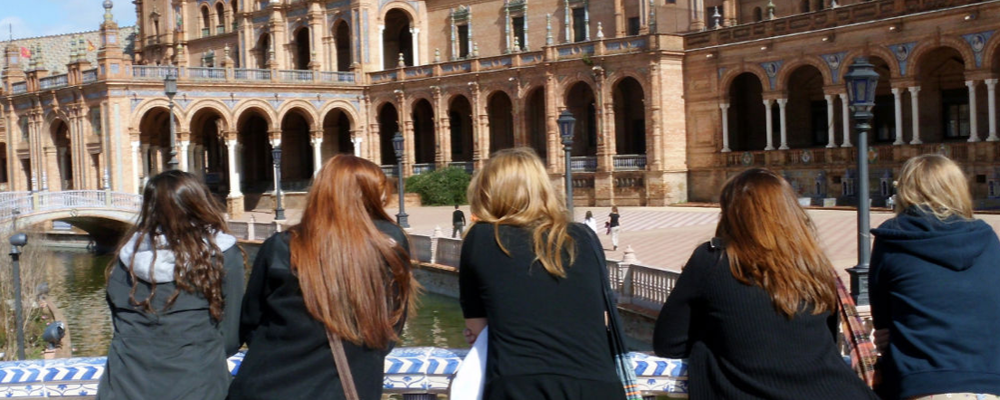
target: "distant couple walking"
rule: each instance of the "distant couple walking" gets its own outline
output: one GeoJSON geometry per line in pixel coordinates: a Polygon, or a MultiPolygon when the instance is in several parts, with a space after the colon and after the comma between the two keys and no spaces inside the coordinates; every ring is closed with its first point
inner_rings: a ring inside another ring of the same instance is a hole
{"type": "MultiPolygon", "coordinates": [[[[610,234],[613,246],[613,250],[617,250],[619,241],[620,225],[620,215],[616,206],[613,206],[610,214],[609,215],[609,220],[605,222],[606,234],[610,234]]],[[[587,210],[584,223],[596,233],[597,233],[597,224],[592,212],[587,210]]]]}

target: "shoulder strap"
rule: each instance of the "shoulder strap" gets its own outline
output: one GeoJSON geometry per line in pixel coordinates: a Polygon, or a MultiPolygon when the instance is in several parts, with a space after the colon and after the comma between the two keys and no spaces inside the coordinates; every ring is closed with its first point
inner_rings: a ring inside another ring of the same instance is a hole
{"type": "Polygon", "coordinates": [[[359,400],[359,398],[355,384],[347,359],[344,347],[341,339],[327,330],[327,337],[338,372],[345,395],[347,400],[359,400]]]}

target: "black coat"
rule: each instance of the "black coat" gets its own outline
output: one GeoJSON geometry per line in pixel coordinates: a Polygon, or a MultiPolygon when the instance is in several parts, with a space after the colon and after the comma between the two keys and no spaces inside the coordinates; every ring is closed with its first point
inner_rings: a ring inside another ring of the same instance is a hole
{"type": "MultiPolygon", "coordinates": [[[[230,388],[229,400],[259,399],[266,400],[322,399],[327,400],[344,399],[343,387],[327,340],[325,326],[310,315],[304,302],[299,282],[290,265],[290,234],[285,232],[274,235],[264,242],[257,255],[249,281],[243,304],[241,324],[241,337],[250,347],[230,388]]],[[[379,400],[382,394],[385,357],[392,349],[373,349],[343,341],[345,350],[358,393],[362,400],[379,400]]],[[[387,221],[376,220],[376,226],[405,249],[410,248],[406,236],[399,227],[387,221]]]]}
{"type": "Polygon", "coordinates": [[[738,281],[730,271],[728,258],[723,250],[707,243],[698,247],[688,262],[658,317],[654,333],[654,349],[658,356],[674,358],[689,358],[689,393],[692,400],[712,399],[809,400],[878,399],[849,367],[835,347],[837,317],[832,312],[814,315],[810,312],[800,312],[790,319],[776,310],[769,295],[762,287],[746,285],[738,281]]]}
{"type": "MultiPolygon", "coordinates": [[[[226,301],[222,321],[216,322],[210,318],[208,301],[200,295],[181,291],[170,309],[162,310],[167,299],[175,290],[174,282],[158,284],[152,303],[156,313],[141,312],[130,304],[129,295],[132,284],[127,267],[120,260],[110,275],[107,290],[107,301],[111,310],[114,332],[104,372],[99,383],[98,400],[217,400],[225,398],[231,377],[226,358],[237,352],[240,345],[238,334],[240,307],[244,284],[244,265],[241,251],[236,247],[230,247],[224,253],[225,276],[223,282],[223,293],[226,301]]],[[[139,279],[134,297],[139,301],[146,298],[150,291],[150,284],[139,279]]]]}

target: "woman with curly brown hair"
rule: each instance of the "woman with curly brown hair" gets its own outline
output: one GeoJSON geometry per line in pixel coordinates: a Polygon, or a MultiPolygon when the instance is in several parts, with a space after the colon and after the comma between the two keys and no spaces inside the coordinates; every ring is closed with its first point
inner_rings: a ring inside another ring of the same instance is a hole
{"type": "Polygon", "coordinates": [[[105,369],[100,381],[97,398],[102,400],[167,399],[224,399],[230,379],[226,358],[237,352],[240,344],[238,337],[240,307],[244,284],[245,257],[233,236],[229,235],[221,206],[198,179],[186,172],[168,171],[153,177],[145,187],[139,218],[108,270],[107,301],[111,310],[114,332],[105,369]]]}

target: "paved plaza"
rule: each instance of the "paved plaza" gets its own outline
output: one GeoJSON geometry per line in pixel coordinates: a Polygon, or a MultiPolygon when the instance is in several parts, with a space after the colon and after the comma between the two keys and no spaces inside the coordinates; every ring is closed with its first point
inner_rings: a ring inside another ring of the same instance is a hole
{"type": "MultiPolygon", "coordinates": [[[[599,236],[609,259],[622,259],[626,247],[631,246],[641,264],[660,268],[680,270],[696,246],[713,237],[720,209],[713,207],[620,207],[622,228],[618,250],[613,252],[610,237],[600,228],[599,236]]],[[[844,270],[855,265],[857,248],[856,212],[852,210],[832,209],[810,209],[809,213],[816,223],[823,248],[846,282],[847,274],[844,270]]],[[[412,234],[430,235],[438,225],[446,236],[451,234],[451,215],[454,207],[415,207],[407,209],[412,234]]],[[[586,211],[592,211],[597,219],[599,227],[603,227],[611,208],[604,207],[577,207],[575,211],[576,221],[582,221],[586,211]]],[[[871,218],[873,228],[892,217],[892,213],[885,211],[874,211],[871,218]]],[[[995,230],[1000,231],[1000,215],[985,214],[977,216],[993,226],[995,230]]],[[[244,216],[244,220],[252,215],[260,222],[273,220],[273,213],[252,212],[244,216]]],[[[287,210],[290,223],[298,220],[301,210],[287,210]]],[[[469,206],[460,207],[469,219],[469,206]]],[[[396,209],[388,209],[391,216],[396,214],[396,209]]]]}

